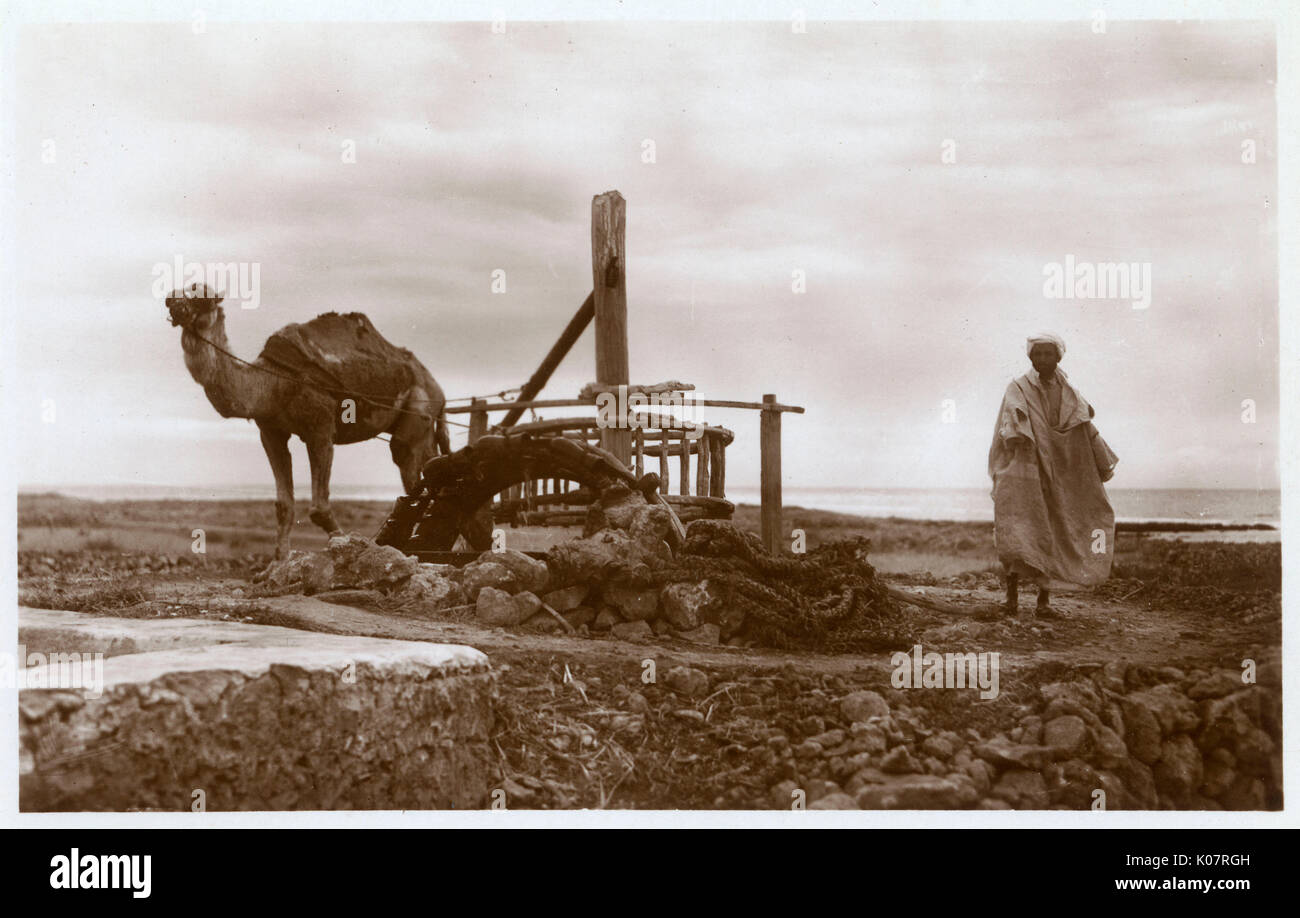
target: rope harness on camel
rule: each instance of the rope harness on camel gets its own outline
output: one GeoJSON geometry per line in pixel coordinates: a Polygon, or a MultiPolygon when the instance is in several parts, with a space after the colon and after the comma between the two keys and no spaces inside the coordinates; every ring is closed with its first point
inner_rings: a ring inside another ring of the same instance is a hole
{"type": "MultiPolygon", "coordinates": [[[[243,359],[190,328],[190,334],[224,356],[254,370],[275,378],[283,379],[332,397],[348,397],[371,404],[380,408],[398,413],[419,417],[432,423],[435,419],[429,415],[401,407],[387,400],[346,388],[329,386],[306,379],[301,374],[277,372],[259,364],[243,359]]],[[[444,422],[455,426],[467,428],[469,425],[444,418],[444,422]]],[[[376,434],[377,438],[388,441],[382,434],[376,434]]]]}

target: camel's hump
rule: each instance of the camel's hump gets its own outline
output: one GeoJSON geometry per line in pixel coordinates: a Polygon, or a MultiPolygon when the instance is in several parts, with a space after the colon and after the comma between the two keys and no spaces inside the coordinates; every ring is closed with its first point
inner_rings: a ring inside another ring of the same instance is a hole
{"type": "Polygon", "coordinates": [[[395,346],[383,336],[365,314],[357,312],[343,314],[331,312],[322,314],[307,322],[287,325],[275,333],[272,338],[280,337],[296,345],[310,345],[311,349],[341,357],[352,355],[398,360],[403,358],[409,359],[413,356],[409,350],[395,346]]]}
{"type": "Polygon", "coordinates": [[[320,315],[306,323],[294,323],[281,328],[268,339],[260,357],[307,378],[336,387],[364,392],[397,393],[408,387],[413,380],[412,365],[414,358],[410,351],[395,346],[382,336],[363,313],[340,314],[332,312],[320,315]]]}

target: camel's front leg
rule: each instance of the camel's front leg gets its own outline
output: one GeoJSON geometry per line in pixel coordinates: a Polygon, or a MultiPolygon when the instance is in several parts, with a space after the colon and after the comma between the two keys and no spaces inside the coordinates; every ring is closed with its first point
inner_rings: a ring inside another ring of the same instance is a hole
{"type": "Polygon", "coordinates": [[[294,522],[294,498],[292,474],[292,459],[288,444],[289,433],[260,428],[262,442],[273,472],[277,493],[275,505],[277,525],[277,533],[275,555],[276,560],[287,558],[290,550],[290,536],[294,522]]]}
{"type": "Polygon", "coordinates": [[[310,512],[310,520],[331,535],[339,534],[340,530],[332,516],[329,500],[329,486],[334,448],[333,442],[328,440],[314,440],[307,443],[307,447],[312,480],[312,500],[310,512]]]}

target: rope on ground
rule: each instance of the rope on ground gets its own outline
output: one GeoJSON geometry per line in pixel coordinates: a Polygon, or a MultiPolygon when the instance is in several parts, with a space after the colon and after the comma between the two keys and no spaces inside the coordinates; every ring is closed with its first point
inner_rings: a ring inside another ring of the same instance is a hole
{"type": "Polygon", "coordinates": [[[724,586],[726,605],[745,612],[747,634],[764,646],[838,651],[896,649],[908,646],[913,638],[910,619],[901,611],[867,559],[870,541],[860,537],[821,545],[801,556],[785,557],[768,554],[757,537],[723,520],[692,521],[676,564],[653,577],[658,583],[707,580],[724,586]]]}

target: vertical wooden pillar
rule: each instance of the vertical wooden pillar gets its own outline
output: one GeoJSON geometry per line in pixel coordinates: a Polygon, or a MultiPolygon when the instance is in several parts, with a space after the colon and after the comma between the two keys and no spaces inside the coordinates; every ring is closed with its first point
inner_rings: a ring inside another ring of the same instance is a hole
{"type": "Polygon", "coordinates": [[[685,436],[685,431],[680,441],[681,448],[679,470],[679,494],[684,495],[690,495],[690,455],[693,441],[685,436]]]}
{"type": "Polygon", "coordinates": [[[661,428],[658,452],[659,458],[660,490],[662,495],[667,496],[670,492],[669,449],[668,431],[661,428]]]}
{"type": "MultiPolygon", "coordinates": [[[[470,413],[470,422],[468,432],[468,445],[472,445],[487,432],[489,420],[485,400],[474,397],[471,401],[471,406],[474,410],[470,413]]],[[[495,496],[493,500],[504,499],[505,494],[495,496]]]]}
{"type": "Polygon", "coordinates": [[[708,496],[710,492],[709,465],[711,436],[704,434],[698,441],[698,447],[696,471],[696,496],[708,496]]]}
{"type": "Polygon", "coordinates": [[[471,402],[471,407],[475,409],[471,413],[468,435],[468,442],[471,446],[482,436],[486,433],[488,424],[488,415],[485,408],[486,402],[482,399],[475,398],[471,402]]]}
{"type": "MultiPolygon", "coordinates": [[[[781,450],[781,413],[773,408],[765,407],[760,414],[761,535],[764,546],[770,553],[777,553],[782,539],[781,450]]],[[[775,405],[777,396],[765,393],[763,400],[764,406],[775,405]]]]}
{"type": "MultiPolygon", "coordinates": [[[[595,304],[596,372],[597,384],[617,386],[629,384],[625,258],[625,201],[618,191],[609,191],[592,198],[592,246],[593,292],[595,304]]],[[[631,432],[625,425],[618,429],[601,429],[601,445],[627,466],[631,456],[631,432]]]]}
{"type": "Polygon", "coordinates": [[[723,437],[719,436],[712,438],[711,451],[710,486],[710,495],[716,497],[725,497],[725,445],[723,437]]]}

